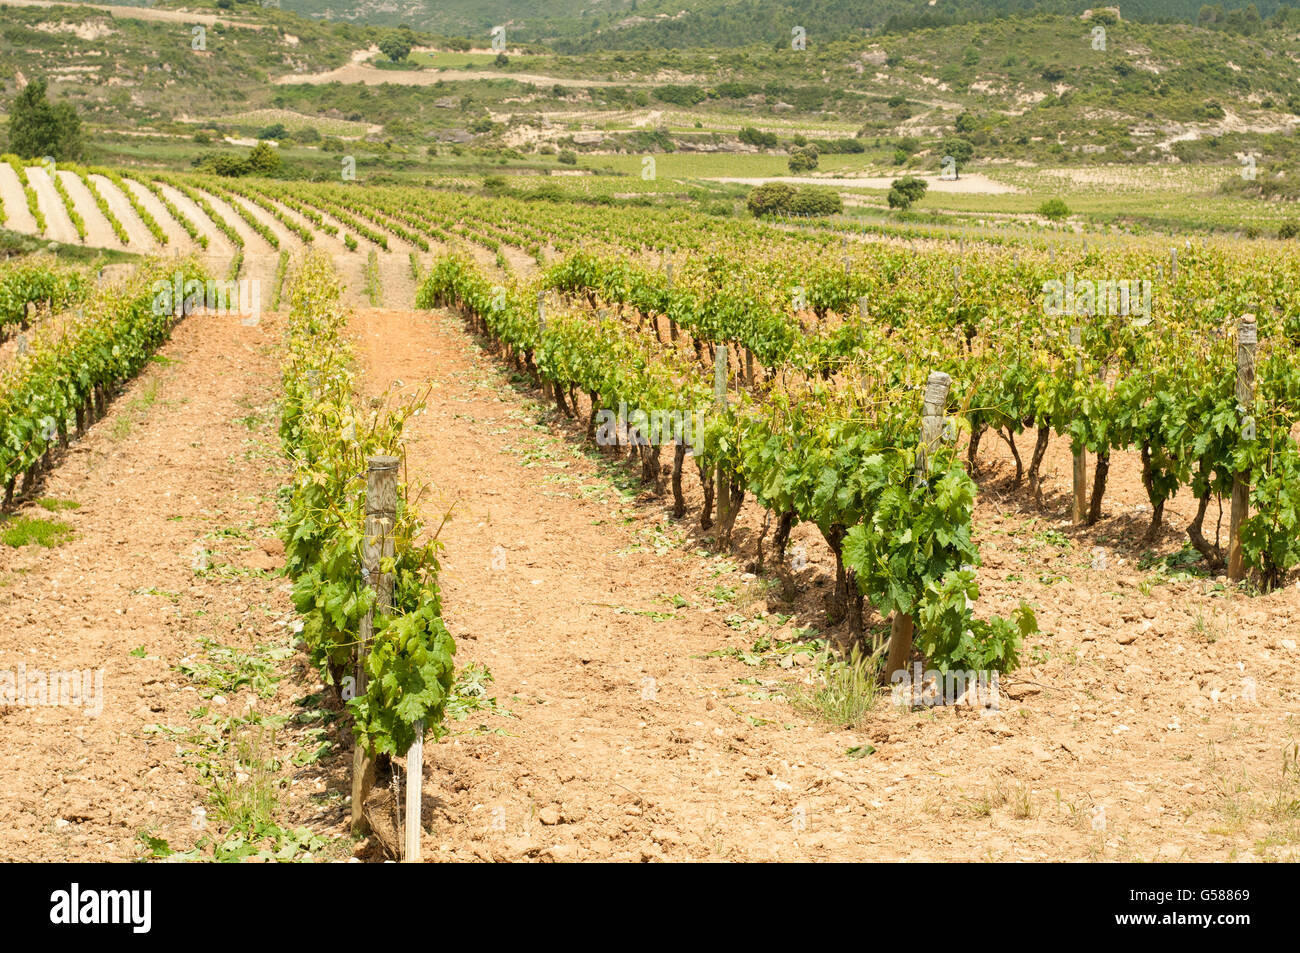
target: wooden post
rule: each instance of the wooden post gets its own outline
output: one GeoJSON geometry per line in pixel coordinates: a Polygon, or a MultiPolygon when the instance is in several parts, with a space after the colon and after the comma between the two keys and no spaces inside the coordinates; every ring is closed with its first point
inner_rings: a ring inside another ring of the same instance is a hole
{"type": "Polygon", "coordinates": [[[864,295],[858,298],[858,310],[859,320],[865,322],[867,318],[868,306],[868,295],[864,295]]]}
{"type": "MultiPolygon", "coordinates": [[[[926,386],[920,435],[913,474],[914,486],[929,477],[931,458],[943,438],[946,406],[952,378],[946,373],[935,371],[930,374],[926,386]]],[[[894,672],[905,669],[912,647],[914,628],[914,621],[911,615],[895,611],[891,626],[891,633],[886,664],[882,674],[887,683],[894,672]]]]}
{"type": "MultiPolygon", "coordinates": [[[[1239,414],[1244,417],[1251,413],[1255,395],[1257,336],[1256,318],[1252,313],[1241,316],[1238,332],[1236,396],[1239,414]]],[[[1245,570],[1241,539],[1241,528],[1248,515],[1250,487],[1248,473],[1238,472],[1234,474],[1230,515],[1230,529],[1227,572],[1229,579],[1234,582],[1243,579],[1245,570]]]]}
{"type": "Polygon", "coordinates": [[[1171,281],[1177,281],[1178,263],[1178,255],[1176,247],[1171,247],[1170,272],[1171,281]]]}
{"type": "MultiPolygon", "coordinates": [[[[368,461],[363,553],[363,576],[368,586],[376,591],[375,609],[382,613],[392,608],[393,578],[391,573],[380,573],[381,561],[393,558],[399,458],[390,456],[373,456],[368,461]]],[[[364,803],[374,782],[375,764],[373,755],[358,742],[354,748],[351,817],[354,830],[365,831],[364,803]]],[[[355,676],[355,693],[357,697],[365,693],[367,684],[365,667],[369,642],[373,635],[373,611],[361,619],[355,676]]]]}
{"type": "Polygon", "coordinates": [[[422,829],[421,817],[422,809],[422,783],[424,722],[420,720],[414,724],[415,738],[406,755],[405,843],[403,861],[409,863],[421,863],[421,848],[420,837],[422,829]]]}
{"type": "MultiPolygon", "coordinates": [[[[1073,454],[1073,479],[1072,483],[1073,493],[1072,524],[1078,526],[1085,521],[1087,514],[1087,451],[1082,449],[1073,454]]],[[[1081,329],[1076,325],[1070,331],[1069,342],[1075,349],[1081,348],[1081,329]]],[[[1076,352],[1075,377],[1081,380],[1083,375],[1083,363],[1081,350],[1076,352]]]]}
{"type": "MultiPolygon", "coordinates": [[[[729,366],[727,351],[727,345],[720,343],[715,346],[715,405],[719,411],[725,410],[727,403],[727,393],[729,366]]],[[[721,546],[726,523],[729,494],[724,470],[720,461],[715,468],[716,486],[715,494],[716,506],[716,543],[721,546]]]]}
{"type": "MultiPolygon", "coordinates": [[[[545,334],[546,322],[545,291],[538,290],[537,295],[537,310],[539,330],[539,351],[542,336],[545,334]]],[[[551,398],[551,388],[548,380],[539,370],[538,374],[543,397],[548,400],[551,398]]]]}
{"type": "MultiPolygon", "coordinates": [[[[671,257],[669,257],[666,266],[667,284],[670,295],[673,287],[673,263],[671,257]]],[[[678,339],[678,329],[673,317],[669,314],[670,342],[676,343],[678,339]]],[[[667,249],[669,256],[672,254],[673,250],[671,247],[667,249]]]]}

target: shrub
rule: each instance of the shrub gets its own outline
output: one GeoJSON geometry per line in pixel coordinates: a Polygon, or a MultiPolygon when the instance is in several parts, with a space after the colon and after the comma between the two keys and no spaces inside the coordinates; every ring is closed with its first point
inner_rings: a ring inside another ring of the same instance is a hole
{"type": "Polygon", "coordinates": [[[815,146],[792,146],[789,152],[788,167],[791,173],[810,171],[817,168],[819,155],[815,146]]]}
{"type": "Polygon", "coordinates": [[[249,173],[254,175],[267,176],[273,175],[280,170],[282,161],[278,150],[267,142],[259,142],[250,152],[246,159],[249,173]]]}
{"type": "Polygon", "coordinates": [[[747,199],[747,207],[756,218],[774,214],[781,214],[787,212],[795,194],[795,190],[790,184],[773,182],[755,187],[750,193],[747,199]]]}
{"type": "Polygon", "coordinates": [[[761,148],[775,148],[779,141],[776,133],[763,132],[754,127],[743,127],[738,136],[740,142],[752,145],[761,148]]]}
{"type": "Polygon", "coordinates": [[[892,182],[890,191],[887,196],[887,201],[890,207],[905,211],[924,196],[928,188],[928,181],[912,176],[905,176],[892,182]]]}
{"type": "Polygon", "coordinates": [[[1038,214],[1053,221],[1058,221],[1070,215],[1070,210],[1064,201],[1059,198],[1053,198],[1043,202],[1037,210],[1038,214]]]}
{"type": "Polygon", "coordinates": [[[559,153],[557,161],[563,164],[570,165],[577,165],[577,155],[571,150],[563,150],[559,153]]]}
{"type": "Polygon", "coordinates": [[[836,214],[842,211],[843,203],[838,193],[828,188],[810,187],[796,188],[786,183],[772,182],[753,188],[747,199],[747,207],[755,217],[789,214],[807,216],[820,216],[836,214]]]}
{"type": "Polygon", "coordinates": [[[838,193],[829,188],[811,187],[806,187],[797,191],[792,200],[790,211],[797,215],[812,216],[824,216],[841,213],[843,207],[842,200],[838,193]]]}
{"type": "Polygon", "coordinates": [[[1278,239],[1288,240],[1300,236],[1300,223],[1289,221],[1284,223],[1279,227],[1278,234],[1278,239]]]}

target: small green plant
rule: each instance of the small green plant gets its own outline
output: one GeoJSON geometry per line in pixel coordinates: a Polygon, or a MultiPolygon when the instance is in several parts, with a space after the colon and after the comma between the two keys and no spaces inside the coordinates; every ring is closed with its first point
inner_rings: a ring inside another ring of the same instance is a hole
{"type": "Polygon", "coordinates": [[[794,684],[786,688],[786,697],[795,709],[833,725],[850,729],[860,726],[879,698],[880,692],[876,675],[876,666],[871,659],[863,657],[855,651],[848,659],[838,658],[828,651],[821,654],[818,658],[811,685],[794,684]]]}
{"type": "Polygon", "coordinates": [[[37,545],[50,548],[69,541],[73,536],[73,529],[68,525],[58,521],[39,518],[17,517],[0,523],[0,542],[15,548],[31,545],[37,545]]]}
{"type": "Polygon", "coordinates": [[[372,248],[368,253],[364,279],[364,290],[372,307],[379,307],[382,303],[381,281],[376,250],[372,248]]]}

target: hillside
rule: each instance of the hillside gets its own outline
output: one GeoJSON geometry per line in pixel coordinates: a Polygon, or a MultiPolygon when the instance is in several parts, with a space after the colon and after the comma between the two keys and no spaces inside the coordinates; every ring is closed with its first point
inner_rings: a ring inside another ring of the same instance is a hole
{"type": "MultiPolygon", "coordinates": [[[[396,4],[371,0],[359,4],[332,0],[282,0],[281,7],[312,17],[389,26],[407,25],[419,29],[481,37],[496,25],[507,25],[512,36],[524,42],[553,41],[556,49],[567,52],[597,49],[649,49],[789,44],[792,26],[801,25],[811,37],[843,39],[883,28],[907,29],[917,25],[939,26],[991,20],[1012,15],[1077,15],[1087,6],[1075,0],[946,0],[941,4],[918,0],[637,0],[408,0],[396,4]]],[[[1133,0],[1120,6],[1125,20],[1145,22],[1195,22],[1204,4],[1199,0],[1133,0]]],[[[1268,18],[1283,4],[1273,0],[1253,4],[1260,15],[1268,18]]],[[[1246,8],[1246,3],[1227,3],[1220,6],[1246,8]]]]}

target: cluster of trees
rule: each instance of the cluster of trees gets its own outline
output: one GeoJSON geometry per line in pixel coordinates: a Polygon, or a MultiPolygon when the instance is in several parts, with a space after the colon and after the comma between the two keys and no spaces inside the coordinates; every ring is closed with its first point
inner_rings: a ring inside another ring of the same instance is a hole
{"type": "Polygon", "coordinates": [[[740,142],[752,145],[764,149],[776,148],[779,143],[778,136],[774,133],[761,131],[754,127],[745,127],[740,130],[738,137],[740,142]]]}
{"type": "Polygon", "coordinates": [[[84,146],[80,117],[69,102],[51,103],[47,95],[47,81],[43,78],[36,78],[29,82],[15,97],[9,111],[9,151],[23,158],[41,158],[49,156],[62,161],[75,161],[82,157],[84,146]]]}
{"type": "Polygon", "coordinates": [[[825,216],[840,213],[844,206],[838,193],[828,188],[810,187],[797,188],[785,183],[773,182],[755,187],[747,197],[747,207],[756,218],[776,215],[825,216]]]}
{"type": "Polygon", "coordinates": [[[270,177],[278,174],[282,166],[282,159],[277,150],[267,142],[259,143],[243,156],[230,153],[209,153],[197,157],[193,164],[200,171],[227,177],[255,176],[270,177]]]}

